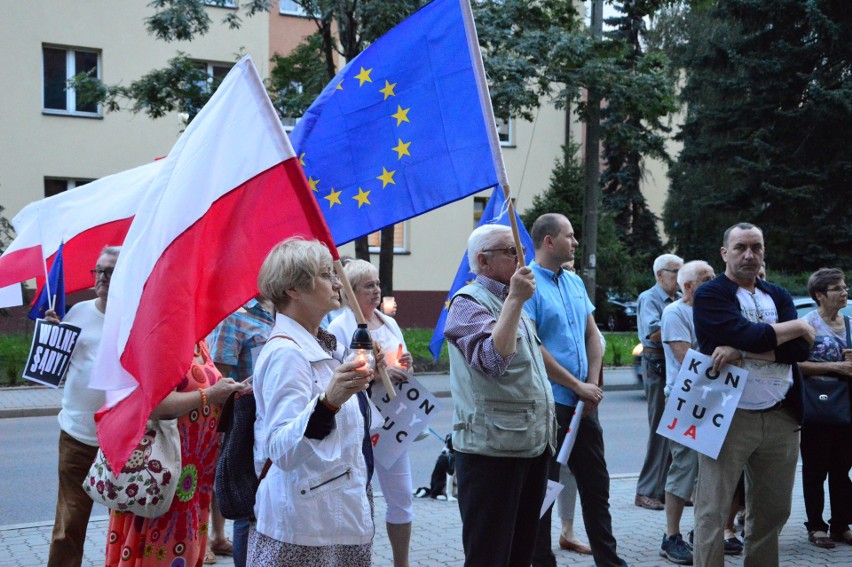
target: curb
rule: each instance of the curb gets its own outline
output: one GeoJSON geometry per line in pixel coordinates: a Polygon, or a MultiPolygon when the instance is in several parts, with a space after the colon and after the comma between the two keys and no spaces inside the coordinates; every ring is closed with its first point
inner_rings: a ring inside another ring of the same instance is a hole
{"type": "Polygon", "coordinates": [[[62,407],[36,407],[34,408],[22,408],[0,409],[0,419],[7,418],[36,417],[51,416],[58,415],[62,407]]]}

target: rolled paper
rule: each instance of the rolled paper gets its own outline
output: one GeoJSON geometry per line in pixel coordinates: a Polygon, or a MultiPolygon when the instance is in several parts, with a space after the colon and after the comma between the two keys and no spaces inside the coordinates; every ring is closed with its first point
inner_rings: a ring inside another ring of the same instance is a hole
{"type": "Polygon", "coordinates": [[[566,465],[575,442],[580,424],[580,420],[583,412],[584,405],[584,401],[578,401],[574,414],[571,419],[567,433],[556,459],[561,465],[566,465]]]}

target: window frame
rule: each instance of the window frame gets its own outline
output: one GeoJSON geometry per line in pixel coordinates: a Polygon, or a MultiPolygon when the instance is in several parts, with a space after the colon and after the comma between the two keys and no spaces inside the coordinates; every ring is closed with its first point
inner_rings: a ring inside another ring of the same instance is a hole
{"type": "MultiPolygon", "coordinates": [[[[396,241],[396,228],[402,226],[402,246],[394,246],[393,253],[403,255],[410,254],[410,243],[409,238],[410,234],[409,221],[402,221],[395,224],[394,240],[396,241]]],[[[368,243],[368,249],[370,254],[380,254],[381,231],[377,231],[367,235],[368,243]]]]}
{"type": "Polygon", "coordinates": [[[507,119],[497,119],[496,127],[500,144],[503,147],[516,147],[514,131],[514,119],[511,118],[507,119]],[[504,123],[507,131],[506,136],[506,140],[501,139],[501,127],[504,123]]]}
{"type": "Polygon", "coordinates": [[[67,88],[67,81],[74,77],[78,73],[76,67],[76,56],[77,52],[95,54],[97,61],[97,69],[96,78],[100,80],[102,76],[102,50],[94,48],[86,48],[46,43],[42,43],[41,48],[42,52],[41,63],[41,100],[42,114],[48,115],[69,116],[88,118],[103,118],[103,106],[98,102],[96,112],[75,110],[77,106],[76,97],[76,89],[67,88]],[[65,52],[65,85],[66,109],[46,108],[45,62],[45,49],[61,50],[65,52]]]}
{"type": "Polygon", "coordinates": [[[295,6],[291,9],[285,9],[283,6],[283,2],[288,0],[278,0],[278,11],[279,15],[297,17],[301,17],[305,18],[310,17],[303,7],[291,1],[289,2],[295,6]]]}
{"type": "Polygon", "coordinates": [[[96,180],[96,178],[77,178],[79,177],[70,178],[54,176],[44,176],[43,183],[44,185],[43,190],[45,198],[55,195],[58,195],[79,187],[83,186],[96,180]],[[50,195],[47,194],[47,190],[46,183],[49,181],[55,181],[65,182],[66,186],[65,189],[50,195]]]}

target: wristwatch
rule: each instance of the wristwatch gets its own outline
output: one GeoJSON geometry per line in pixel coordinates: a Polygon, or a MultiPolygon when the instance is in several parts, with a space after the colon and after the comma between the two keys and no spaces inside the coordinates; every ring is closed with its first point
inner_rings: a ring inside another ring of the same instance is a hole
{"type": "Polygon", "coordinates": [[[319,400],[327,409],[333,413],[338,413],[341,407],[334,406],[331,402],[327,400],[327,396],[325,390],[319,395],[319,400]]]}

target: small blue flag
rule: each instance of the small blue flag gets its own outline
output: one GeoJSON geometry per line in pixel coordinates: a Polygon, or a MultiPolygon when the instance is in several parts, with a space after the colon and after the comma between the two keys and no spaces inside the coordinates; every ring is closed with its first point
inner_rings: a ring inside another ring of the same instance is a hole
{"type": "MultiPolygon", "coordinates": [[[[429,348],[435,360],[439,358],[444,339],[444,329],[450,301],[455,293],[465,285],[473,281],[476,276],[470,270],[467,252],[465,251],[456,275],[439,317],[429,348]]],[[[503,189],[497,186],[492,193],[484,210],[478,226],[489,224],[498,224],[510,226],[510,219],[507,211],[502,209],[505,202],[503,189]]],[[[528,265],[535,257],[533,242],[516,211],[515,214],[521,243],[526,248],[525,259],[528,265]]]]}
{"type": "Polygon", "coordinates": [[[434,0],[395,27],[347,64],[322,92],[289,136],[337,246],[496,185],[505,177],[494,120],[468,0],[434,0]]]}
{"type": "Polygon", "coordinates": [[[48,275],[47,282],[42,288],[28,315],[29,319],[35,320],[44,318],[45,313],[50,307],[50,297],[55,297],[55,304],[53,308],[59,318],[63,319],[65,315],[65,292],[63,266],[63,251],[64,243],[61,243],[56,253],[48,275]],[[50,296],[47,294],[49,288],[50,296]]]}

